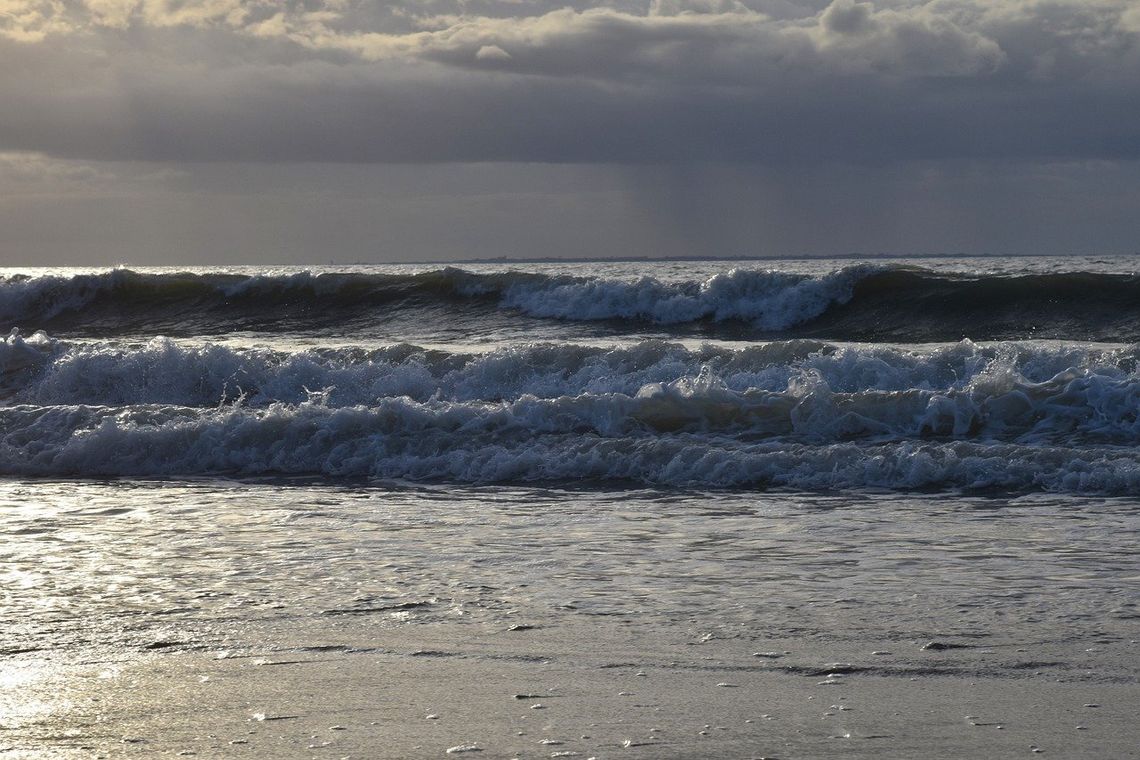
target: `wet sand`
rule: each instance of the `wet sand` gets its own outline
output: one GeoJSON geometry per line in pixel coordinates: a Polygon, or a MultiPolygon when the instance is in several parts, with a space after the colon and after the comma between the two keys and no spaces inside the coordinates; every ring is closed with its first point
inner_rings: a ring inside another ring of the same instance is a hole
{"type": "Polygon", "coordinates": [[[1124,758],[1140,756],[1140,732],[1135,717],[1140,688],[1128,667],[1114,675],[1112,662],[1135,662],[1136,642],[1089,646],[1039,647],[924,646],[924,641],[835,642],[738,636],[700,636],[698,631],[647,632],[634,625],[481,628],[444,624],[376,628],[364,617],[333,629],[259,631],[263,646],[238,651],[186,650],[176,642],[156,641],[141,652],[95,651],[79,656],[27,651],[0,657],[0,756],[7,758],[126,756],[405,758],[429,757],[828,758],[1005,757],[1124,758]]]}

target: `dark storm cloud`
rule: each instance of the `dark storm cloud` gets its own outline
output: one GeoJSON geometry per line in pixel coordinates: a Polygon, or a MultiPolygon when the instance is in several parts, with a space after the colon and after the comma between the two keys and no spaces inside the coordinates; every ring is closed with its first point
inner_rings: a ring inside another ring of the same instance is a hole
{"type": "Polygon", "coordinates": [[[803,3],[653,2],[550,8],[537,3],[373,3],[91,0],[85,3],[0,0],[0,149],[99,160],[406,162],[491,161],[648,163],[699,161],[749,161],[774,164],[873,163],[919,159],[1131,159],[1140,155],[1140,11],[1132,2],[993,2],[954,0],[926,3],[803,3]]]}

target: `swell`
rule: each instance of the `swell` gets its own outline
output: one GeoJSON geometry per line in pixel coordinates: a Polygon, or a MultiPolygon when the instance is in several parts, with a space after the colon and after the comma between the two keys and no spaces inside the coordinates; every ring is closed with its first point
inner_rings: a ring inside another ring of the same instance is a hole
{"type": "Polygon", "coordinates": [[[1042,338],[1124,342],[1140,340],[1140,278],[1133,275],[1077,272],[1012,276],[937,273],[914,267],[855,265],[817,276],[774,271],[734,269],[701,281],[626,280],[517,271],[478,273],[452,267],[414,274],[300,272],[254,276],[223,273],[140,273],[125,269],[76,276],[12,277],[0,280],[0,324],[78,336],[107,336],[129,334],[207,335],[236,331],[296,333],[377,329],[402,317],[417,322],[473,323],[490,312],[502,318],[532,318],[604,325],[610,331],[657,331],[663,335],[703,334],[737,338],[810,337],[839,340],[933,342],[968,338],[987,340],[1042,338]]]}
{"type": "Polygon", "coordinates": [[[1133,342],[1140,339],[1140,279],[1137,275],[1078,272],[1006,276],[949,275],[901,268],[876,273],[857,282],[850,298],[804,326],[803,335],[830,335],[837,339],[871,339],[883,341],[941,341],[968,337],[984,340],[1006,340],[1027,338],[1133,342]]]}
{"type": "MultiPolygon", "coordinates": [[[[0,324],[92,337],[140,333],[182,335],[206,335],[240,331],[275,333],[303,333],[326,326],[381,319],[392,312],[476,300],[500,287],[498,275],[480,276],[451,268],[411,275],[346,273],[314,274],[306,270],[287,274],[244,275],[221,272],[140,273],[127,269],[71,276],[11,277],[0,281],[0,324]]],[[[525,281],[528,275],[522,274],[509,280],[525,281]]]]}

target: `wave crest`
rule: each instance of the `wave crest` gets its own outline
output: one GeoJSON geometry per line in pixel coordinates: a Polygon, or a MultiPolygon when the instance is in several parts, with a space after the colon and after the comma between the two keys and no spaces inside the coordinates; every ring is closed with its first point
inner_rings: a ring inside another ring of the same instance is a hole
{"type": "Polygon", "coordinates": [[[12,277],[0,280],[0,323],[78,335],[105,336],[135,332],[204,335],[241,330],[271,333],[310,330],[341,331],[381,325],[402,316],[414,323],[438,321],[471,325],[482,314],[496,312],[502,320],[517,316],[578,322],[605,322],[613,329],[656,329],[667,334],[709,329],[734,337],[816,337],[841,340],[944,341],[970,337],[976,339],[1066,338],[1088,340],[1140,340],[1140,279],[1132,275],[1075,273],[1008,276],[949,274],[902,266],[855,265],[817,276],[762,270],[734,269],[702,281],[628,280],[519,271],[480,273],[451,267],[412,274],[348,272],[241,275],[229,273],[141,273],[126,269],[72,276],[12,277]]]}

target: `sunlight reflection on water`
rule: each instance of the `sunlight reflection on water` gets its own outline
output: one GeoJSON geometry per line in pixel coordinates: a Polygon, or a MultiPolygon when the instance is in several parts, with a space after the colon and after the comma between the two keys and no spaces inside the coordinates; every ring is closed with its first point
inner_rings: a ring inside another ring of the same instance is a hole
{"type": "Polygon", "coordinates": [[[925,636],[954,631],[1001,637],[1015,625],[1043,625],[1042,636],[1093,625],[1122,634],[1134,612],[1132,547],[1140,530],[1140,514],[1131,500],[1038,496],[1015,498],[902,495],[568,490],[511,487],[423,488],[202,480],[181,482],[0,482],[0,611],[10,624],[7,647],[66,648],[96,646],[225,648],[239,643],[251,624],[272,623],[321,628],[366,615],[377,627],[461,620],[474,625],[499,625],[514,615],[555,624],[560,616],[626,618],[641,625],[714,624],[722,629],[866,636],[925,636]]]}

